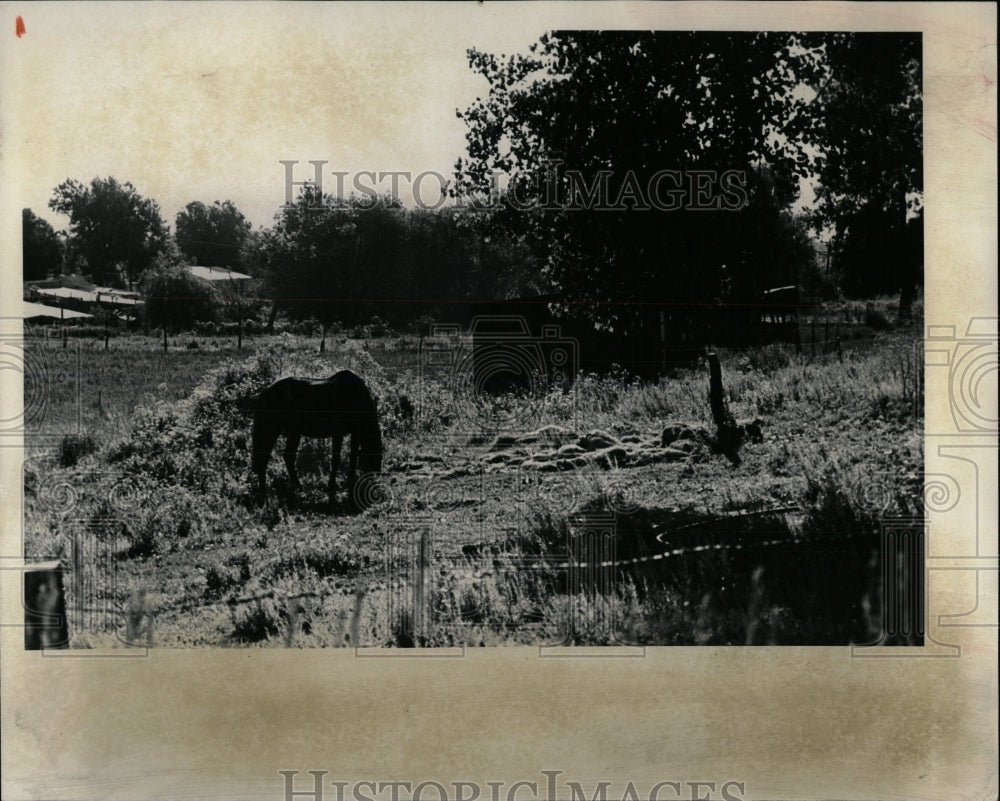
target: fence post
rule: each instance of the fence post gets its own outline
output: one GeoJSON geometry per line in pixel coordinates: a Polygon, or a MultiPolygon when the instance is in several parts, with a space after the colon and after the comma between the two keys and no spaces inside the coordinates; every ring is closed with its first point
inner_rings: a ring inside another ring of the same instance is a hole
{"type": "Polygon", "coordinates": [[[718,428],[726,423],[726,413],[721,373],[721,366],[717,354],[713,352],[708,354],[710,373],[710,388],[709,399],[713,420],[718,428]]]}
{"type": "Polygon", "coordinates": [[[422,527],[418,543],[416,574],[414,583],[413,612],[413,634],[414,646],[422,646],[426,641],[427,632],[426,609],[426,585],[430,554],[429,553],[428,530],[422,527]]]}

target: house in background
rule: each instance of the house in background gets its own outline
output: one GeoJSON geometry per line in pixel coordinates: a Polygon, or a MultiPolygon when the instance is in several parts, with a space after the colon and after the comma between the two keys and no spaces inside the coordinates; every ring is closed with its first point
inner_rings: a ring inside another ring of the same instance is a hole
{"type": "Polygon", "coordinates": [[[98,311],[109,312],[118,319],[128,322],[135,321],[139,309],[143,304],[142,296],[137,292],[96,285],[81,276],[69,274],[39,281],[24,282],[24,293],[25,309],[34,312],[34,317],[47,314],[63,321],[71,319],[78,320],[94,316],[98,311]]]}
{"type": "Polygon", "coordinates": [[[209,266],[205,266],[194,264],[184,265],[191,274],[200,279],[211,282],[216,286],[226,286],[218,282],[232,282],[243,285],[247,282],[253,280],[252,276],[234,271],[227,267],[209,266]]]}

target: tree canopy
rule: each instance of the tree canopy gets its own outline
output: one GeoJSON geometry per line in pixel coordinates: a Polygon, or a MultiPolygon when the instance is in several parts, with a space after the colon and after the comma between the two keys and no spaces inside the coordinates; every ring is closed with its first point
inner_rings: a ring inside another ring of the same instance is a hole
{"type": "Polygon", "coordinates": [[[787,213],[798,195],[798,177],[821,181],[819,220],[839,220],[880,185],[884,202],[915,182],[912,164],[920,160],[920,145],[907,126],[920,115],[912,81],[913,46],[847,70],[851,60],[879,48],[892,51],[894,40],[860,44],[853,34],[560,31],[544,35],[528,54],[505,57],[469,50],[469,64],[488,81],[488,93],[457,114],[467,125],[468,156],[457,161],[457,197],[482,198],[500,193],[502,202],[490,204],[489,221],[495,228],[522,233],[544,262],[543,279],[550,289],[596,305],[595,312],[653,301],[668,304],[712,303],[730,286],[728,300],[738,303],[756,299],[761,288],[783,277],[792,262],[809,257],[802,230],[787,213]],[[850,95],[867,79],[872,104],[892,99],[889,111],[872,117],[871,127],[857,125],[870,107],[850,108],[850,95]],[[879,158],[897,182],[882,186],[880,172],[861,181],[866,162],[879,158]],[[896,72],[880,83],[879,66],[896,72]],[[878,125],[896,126],[884,137],[878,125]]]}
{"type": "Polygon", "coordinates": [[[44,279],[60,270],[62,260],[63,246],[59,237],[49,222],[38,217],[28,207],[22,210],[23,276],[23,280],[27,281],[44,279]]]}
{"type": "Polygon", "coordinates": [[[823,156],[817,162],[818,188],[815,221],[834,230],[834,248],[847,292],[858,295],[901,290],[901,305],[905,307],[922,275],[922,122],[921,39],[919,34],[805,34],[803,42],[818,64],[812,80],[817,96],[805,136],[823,156]]]}
{"type": "Polygon", "coordinates": [[[88,187],[72,178],[57,186],[49,203],[50,208],[69,217],[68,247],[70,264],[75,269],[89,274],[96,283],[116,286],[131,285],[165,248],[169,234],[155,201],[142,197],[131,183],[119,183],[113,176],[106,179],[94,178],[88,187]]]}
{"type": "Polygon", "coordinates": [[[251,230],[251,224],[230,200],[222,202],[215,201],[210,207],[201,202],[192,202],[177,214],[175,222],[175,239],[180,250],[185,256],[199,264],[209,266],[225,266],[237,269],[242,267],[242,248],[251,230]]]}
{"type": "Polygon", "coordinates": [[[176,253],[158,255],[142,277],[142,287],[145,298],[144,312],[148,323],[173,331],[189,329],[195,321],[210,321],[217,318],[220,307],[220,300],[215,290],[208,282],[198,279],[186,267],[179,263],[176,253]]]}
{"type": "Polygon", "coordinates": [[[252,234],[256,254],[248,261],[251,271],[263,277],[266,293],[296,318],[314,317],[327,327],[334,322],[350,325],[366,323],[375,315],[397,323],[411,322],[424,314],[439,313],[452,303],[493,298],[520,291],[533,271],[531,254],[515,239],[478,230],[457,210],[404,209],[396,200],[384,196],[373,203],[368,197],[337,198],[307,186],[294,203],[282,208],[271,228],[252,234]]]}

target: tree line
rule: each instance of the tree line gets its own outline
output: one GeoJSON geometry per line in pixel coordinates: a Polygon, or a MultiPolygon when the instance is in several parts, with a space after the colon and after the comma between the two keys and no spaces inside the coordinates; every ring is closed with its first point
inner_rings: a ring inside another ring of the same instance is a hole
{"type": "Polygon", "coordinates": [[[724,304],[745,308],[770,286],[815,280],[815,238],[828,236],[832,267],[828,289],[856,297],[897,291],[905,310],[922,278],[922,166],[921,39],[914,34],[637,32],[548,32],[525,53],[505,57],[470,49],[469,66],[488,84],[488,92],[457,113],[467,127],[467,154],[457,160],[451,193],[458,207],[404,209],[396,198],[333,197],[306,185],[295,202],[280,208],[271,226],[255,230],[231,201],[191,202],[176,216],[172,233],[154,201],[114,178],[95,178],[89,185],[70,179],[56,187],[48,206],[70,220],[63,233],[24,209],[24,273],[29,280],[59,269],[88,274],[98,285],[141,286],[151,296],[204,298],[196,316],[218,314],[218,302],[179,267],[181,263],[227,266],[258,278],[258,296],[273,300],[271,312],[353,326],[378,316],[397,325],[429,316],[447,319],[453,303],[553,292],[601,324],[628,329],[628,311],[650,301],[683,308],[724,304]],[[792,213],[802,177],[812,180],[817,197],[809,213],[792,213]],[[737,174],[739,203],[719,202],[718,176],[737,174]],[[651,187],[667,187],[675,203],[651,206],[651,187]],[[552,202],[552,198],[581,198],[585,203],[552,202]],[[601,193],[615,203],[593,202],[601,193]]]}

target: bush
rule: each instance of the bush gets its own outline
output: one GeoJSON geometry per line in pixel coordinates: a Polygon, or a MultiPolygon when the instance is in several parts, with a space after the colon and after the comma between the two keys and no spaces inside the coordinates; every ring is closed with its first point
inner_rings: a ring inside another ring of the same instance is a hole
{"type": "Polygon", "coordinates": [[[210,284],[195,277],[183,266],[171,264],[161,259],[144,274],[142,284],[146,296],[145,313],[150,324],[154,326],[166,326],[172,330],[190,330],[198,321],[214,321],[219,315],[220,301],[215,289],[210,284]]]}
{"type": "Polygon", "coordinates": [[[59,447],[59,465],[65,468],[75,466],[81,458],[97,451],[98,447],[97,441],[91,435],[67,435],[62,438],[59,447]]]}
{"type": "Polygon", "coordinates": [[[891,330],[893,326],[891,321],[887,315],[872,304],[867,304],[865,311],[865,324],[870,328],[877,331],[886,331],[891,330]]]}

